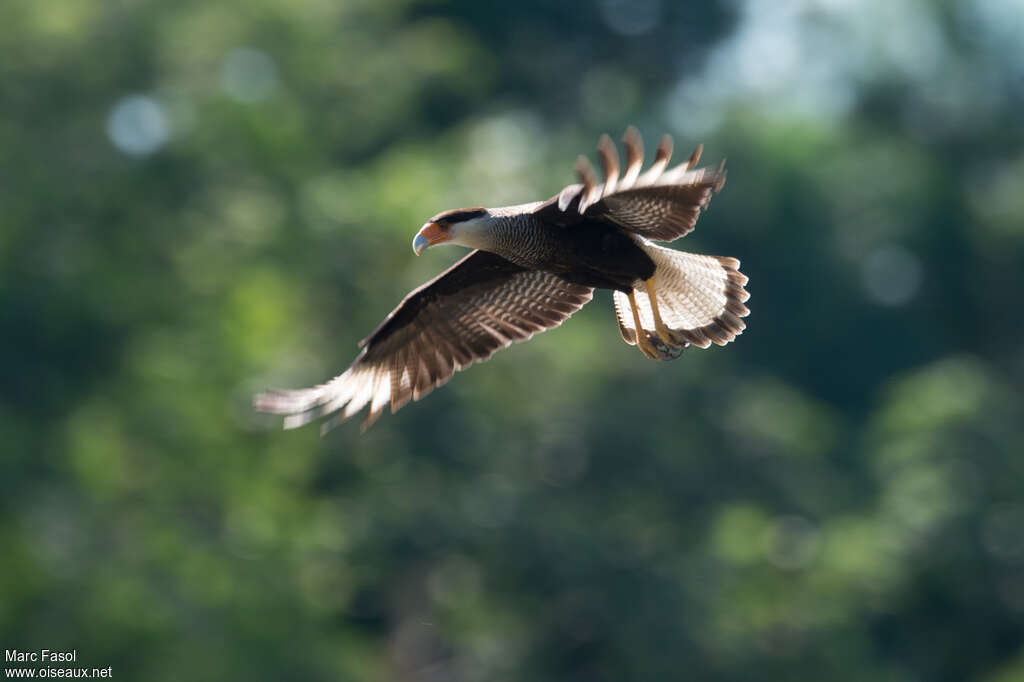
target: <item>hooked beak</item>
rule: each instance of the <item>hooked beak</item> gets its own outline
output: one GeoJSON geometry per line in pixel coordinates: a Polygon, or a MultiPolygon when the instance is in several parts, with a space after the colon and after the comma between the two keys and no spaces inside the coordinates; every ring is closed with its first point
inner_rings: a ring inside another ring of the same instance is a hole
{"type": "Polygon", "coordinates": [[[418,255],[426,248],[449,240],[449,234],[437,222],[427,222],[422,227],[413,240],[412,247],[415,254],[418,255]]]}

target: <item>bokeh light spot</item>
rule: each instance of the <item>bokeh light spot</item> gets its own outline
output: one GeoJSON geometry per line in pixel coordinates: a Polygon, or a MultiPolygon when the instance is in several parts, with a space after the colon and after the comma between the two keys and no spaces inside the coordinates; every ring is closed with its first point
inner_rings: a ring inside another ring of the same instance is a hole
{"type": "Polygon", "coordinates": [[[220,73],[221,86],[226,94],[237,101],[249,104],[265,100],[277,84],[278,77],[276,64],[271,56],[260,50],[246,47],[232,50],[222,62],[220,73]]]}
{"type": "Polygon", "coordinates": [[[919,290],[923,277],[923,269],[919,259],[912,253],[903,247],[892,245],[886,245],[871,251],[864,260],[862,266],[863,283],[867,293],[877,303],[888,306],[901,306],[912,300],[919,290]]]}
{"type": "Polygon", "coordinates": [[[141,156],[149,154],[157,150],[169,140],[169,129],[167,116],[162,106],[154,98],[143,95],[128,95],[117,101],[111,111],[107,123],[107,134],[114,146],[123,153],[132,156],[141,156]]]}

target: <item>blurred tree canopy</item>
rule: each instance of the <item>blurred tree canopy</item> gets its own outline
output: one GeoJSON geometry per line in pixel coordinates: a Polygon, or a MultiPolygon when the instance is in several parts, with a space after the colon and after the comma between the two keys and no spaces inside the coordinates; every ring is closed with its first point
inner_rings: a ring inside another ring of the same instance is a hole
{"type": "Polygon", "coordinates": [[[0,349],[3,353],[0,638],[7,649],[78,649],[78,665],[108,667],[122,680],[517,680],[1015,680],[1024,679],[1024,334],[1019,298],[1024,286],[1024,8],[1019,1],[747,0],[673,4],[667,0],[486,3],[433,0],[188,1],[10,0],[0,5],[0,349]],[[747,333],[725,349],[689,350],[676,363],[652,363],[621,343],[607,294],[558,329],[504,352],[361,436],[349,424],[321,439],[314,428],[284,433],[248,408],[254,390],[315,383],[346,367],[360,340],[406,292],[462,255],[449,248],[412,258],[408,241],[425,218],[445,208],[544,199],[570,180],[574,156],[632,121],[652,140],[668,130],[682,149],[703,141],[709,161],[728,156],[729,182],[681,248],[742,258],[753,295],[747,333]]]}

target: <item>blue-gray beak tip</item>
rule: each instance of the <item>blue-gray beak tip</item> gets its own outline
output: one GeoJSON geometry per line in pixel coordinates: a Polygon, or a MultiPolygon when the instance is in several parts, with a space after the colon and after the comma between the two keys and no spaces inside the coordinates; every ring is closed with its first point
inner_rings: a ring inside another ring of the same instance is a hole
{"type": "Polygon", "coordinates": [[[420,234],[417,234],[414,238],[412,243],[412,247],[415,254],[418,255],[429,245],[429,240],[420,234]]]}

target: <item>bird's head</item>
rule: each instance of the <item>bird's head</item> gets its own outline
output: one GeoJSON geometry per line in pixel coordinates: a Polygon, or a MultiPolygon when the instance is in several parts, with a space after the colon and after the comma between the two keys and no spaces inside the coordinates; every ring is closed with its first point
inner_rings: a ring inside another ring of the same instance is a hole
{"type": "Polygon", "coordinates": [[[414,252],[418,255],[426,248],[439,244],[448,243],[482,249],[488,245],[488,232],[491,225],[491,217],[487,209],[479,207],[449,210],[438,214],[425,223],[416,235],[412,244],[414,252]]]}

